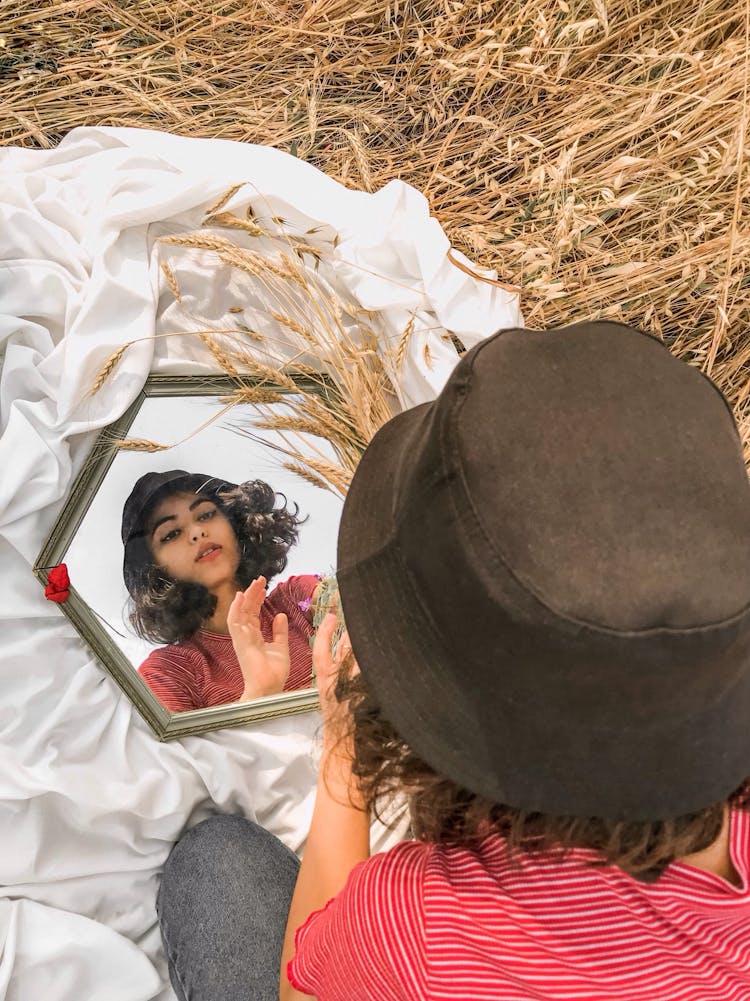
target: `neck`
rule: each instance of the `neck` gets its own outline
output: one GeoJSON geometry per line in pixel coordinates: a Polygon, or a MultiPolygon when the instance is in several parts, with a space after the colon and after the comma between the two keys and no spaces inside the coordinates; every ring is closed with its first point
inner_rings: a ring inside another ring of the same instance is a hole
{"type": "Polygon", "coordinates": [[[693,867],[725,879],[734,886],[741,886],[741,879],[733,864],[729,847],[730,833],[730,816],[728,807],[725,811],[723,826],[719,836],[715,842],[707,848],[699,852],[684,856],[678,860],[693,867]]]}
{"type": "Polygon", "coordinates": [[[229,633],[227,622],[229,609],[238,589],[232,581],[222,585],[211,591],[217,598],[216,609],[211,617],[203,622],[203,628],[213,632],[225,634],[229,633]]]}

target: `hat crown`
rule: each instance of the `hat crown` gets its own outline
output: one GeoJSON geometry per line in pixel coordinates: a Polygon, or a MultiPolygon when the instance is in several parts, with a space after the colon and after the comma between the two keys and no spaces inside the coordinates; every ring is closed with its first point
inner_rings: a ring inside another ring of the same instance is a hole
{"type": "Polygon", "coordinates": [[[491,800],[549,814],[651,820],[692,812],[726,797],[750,771],[750,487],[735,422],[723,396],[700,372],[677,359],[655,338],[619,324],[587,323],[545,332],[507,329],[478,344],[461,359],[436,401],[404,412],[380,429],[363,456],[346,497],[339,535],[338,576],[343,609],[356,657],[387,718],[421,758],[441,774],[491,800]]]}
{"type": "MultiPolygon", "coordinates": [[[[672,356],[660,341],[625,326],[599,323],[546,332],[512,330],[479,345],[459,366],[438,406],[443,427],[440,461],[462,521],[472,518],[486,542],[487,558],[477,569],[485,586],[491,586],[494,562],[501,561],[534,596],[560,615],[615,630],[698,627],[728,618],[750,605],[750,488],[739,439],[725,400],[709,380],[672,356]],[[727,433],[706,437],[705,428],[724,426],[727,433]]],[[[416,464],[413,501],[423,493],[416,464]]],[[[434,477],[435,455],[431,455],[427,477],[434,477]]]]}

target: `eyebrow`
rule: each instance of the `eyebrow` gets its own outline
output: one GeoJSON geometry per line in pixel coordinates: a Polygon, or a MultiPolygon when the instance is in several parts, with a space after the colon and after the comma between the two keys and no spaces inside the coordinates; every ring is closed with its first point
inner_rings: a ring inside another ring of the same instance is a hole
{"type": "MultiPolygon", "coordinates": [[[[153,526],[149,532],[152,537],[160,526],[169,521],[176,520],[176,515],[167,515],[159,519],[153,526]]],[[[191,511],[202,503],[213,503],[209,498],[200,498],[200,497],[190,504],[189,511],[191,511]]]]}

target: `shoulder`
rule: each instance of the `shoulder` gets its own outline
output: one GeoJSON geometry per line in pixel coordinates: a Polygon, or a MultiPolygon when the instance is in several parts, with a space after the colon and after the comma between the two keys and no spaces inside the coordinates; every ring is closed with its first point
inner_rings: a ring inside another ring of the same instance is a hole
{"type": "Polygon", "coordinates": [[[373,855],[353,870],[348,885],[370,891],[377,891],[391,886],[396,883],[406,883],[412,887],[419,886],[429,860],[435,847],[418,841],[411,840],[402,842],[387,851],[373,855]]]}
{"type": "Polygon", "coordinates": [[[203,677],[205,660],[195,646],[189,642],[173,644],[152,651],[138,668],[138,672],[141,677],[165,707],[173,711],[183,711],[202,707],[201,685],[203,677]]]}
{"type": "Polygon", "coordinates": [[[156,671],[187,669],[196,668],[203,658],[196,645],[189,640],[188,641],[172,644],[153,650],[145,659],[139,669],[139,673],[146,674],[156,671]]]}
{"type": "Polygon", "coordinates": [[[379,985],[378,996],[419,997],[424,995],[424,927],[422,897],[425,867],[432,849],[418,842],[404,842],[357,865],[352,871],[342,891],[321,910],[314,912],[297,932],[295,943],[296,952],[289,969],[290,980],[299,988],[333,997],[360,996],[357,992],[379,985]]]}
{"type": "Polygon", "coordinates": [[[341,909],[356,912],[362,927],[371,924],[381,935],[389,923],[399,924],[403,919],[417,917],[421,911],[421,903],[424,874],[432,848],[416,841],[406,841],[389,850],[372,856],[354,868],[337,900],[341,909]]]}

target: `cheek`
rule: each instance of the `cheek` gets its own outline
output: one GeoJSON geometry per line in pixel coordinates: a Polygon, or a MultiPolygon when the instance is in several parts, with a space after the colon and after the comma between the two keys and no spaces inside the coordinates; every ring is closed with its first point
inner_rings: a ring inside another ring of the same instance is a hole
{"type": "Polygon", "coordinates": [[[232,548],[234,567],[235,565],[235,572],[239,567],[241,557],[239,544],[235,537],[233,540],[233,548],[232,548]]]}
{"type": "Polygon", "coordinates": [[[231,552],[236,563],[239,564],[240,558],[240,545],[236,535],[234,529],[228,519],[225,519],[222,528],[224,538],[223,543],[227,550],[231,552]]]}
{"type": "Polygon", "coordinates": [[[184,556],[180,558],[181,554],[177,549],[171,550],[165,547],[154,559],[155,564],[160,567],[170,576],[175,579],[184,578],[190,569],[189,562],[184,556]]]}
{"type": "Polygon", "coordinates": [[[159,558],[155,558],[155,565],[165,572],[168,576],[175,577],[177,568],[175,566],[174,561],[164,554],[161,554],[159,558]]]}

